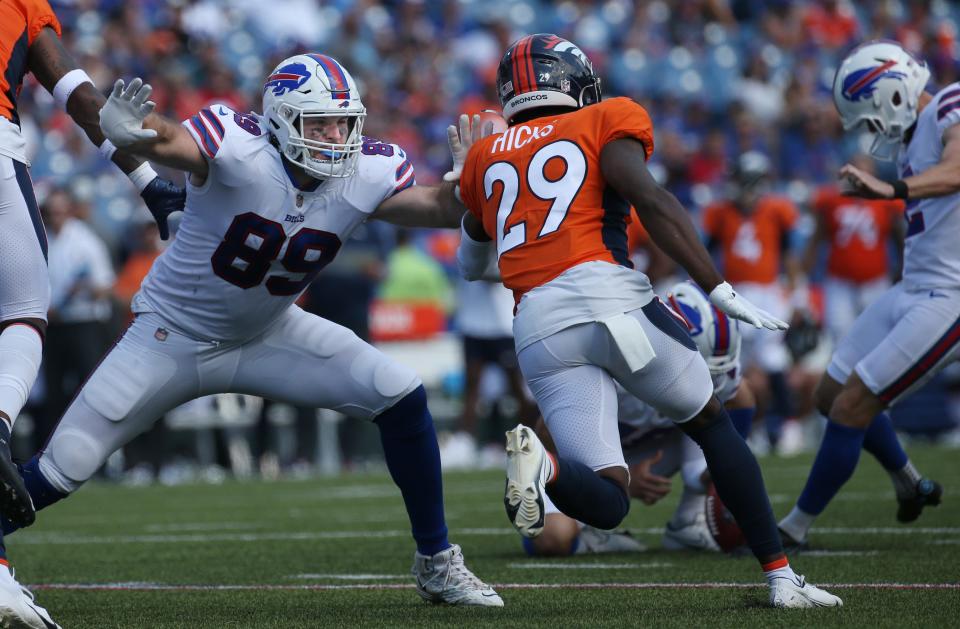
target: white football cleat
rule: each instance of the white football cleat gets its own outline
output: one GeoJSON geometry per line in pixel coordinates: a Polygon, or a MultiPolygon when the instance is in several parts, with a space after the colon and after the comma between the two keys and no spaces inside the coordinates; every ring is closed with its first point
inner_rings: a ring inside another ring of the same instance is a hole
{"type": "Polygon", "coordinates": [[[704,550],[714,552],[722,551],[707,526],[705,513],[699,511],[693,520],[676,524],[672,521],[667,523],[662,539],[662,547],[667,550],[704,550]]]}
{"type": "Polygon", "coordinates": [[[549,474],[547,452],[533,430],[527,426],[519,425],[506,433],[507,475],[505,487],[504,504],[509,518],[516,529],[523,537],[532,538],[541,535],[544,525],[545,508],[544,503],[545,484],[549,474]]]}
{"type": "Polygon", "coordinates": [[[53,621],[48,612],[36,603],[32,593],[25,587],[18,583],[6,565],[0,564],[0,627],[7,629],[61,629],[59,625],[53,621]]]}
{"type": "Polygon", "coordinates": [[[626,531],[608,531],[585,525],[580,532],[580,544],[575,553],[611,553],[642,552],[646,550],[646,546],[636,539],[626,531]]]}
{"type": "Polygon", "coordinates": [[[425,556],[416,551],[414,564],[411,572],[415,576],[417,593],[426,600],[432,603],[444,603],[455,605],[503,607],[503,602],[500,596],[490,587],[473,574],[465,565],[461,547],[455,544],[446,550],[431,556],[425,556]]]}
{"type": "Polygon", "coordinates": [[[841,607],[843,603],[839,597],[805,582],[804,576],[794,574],[793,577],[774,577],[770,584],[770,604],[776,608],[807,608],[830,607],[841,607]]]}

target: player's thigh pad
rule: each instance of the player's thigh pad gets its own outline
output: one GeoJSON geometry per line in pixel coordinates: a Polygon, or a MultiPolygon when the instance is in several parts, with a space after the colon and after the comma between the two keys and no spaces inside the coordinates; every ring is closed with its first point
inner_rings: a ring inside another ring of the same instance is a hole
{"type": "Polygon", "coordinates": [[[162,329],[162,319],[150,313],[139,315],[90,376],[61,419],[50,438],[44,453],[45,465],[51,465],[70,481],[81,483],[87,480],[114,451],[148,428],[167,411],[197,395],[198,385],[196,358],[199,342],[173,333],[157,334],[158,327],[162,329]]]}
{"type": "Polygon", "coordinates": [[[611,467],[626,467],[620,443],[618,424],[618,399],[613,379],[602,368],[586,362],[583,349],[606,332],[600,324],[585,324],[569,328],[525,347],[518,355],[520,367],[543,415],[560,456],[580,462],[595,470],[611,467]]]}
{"type": "Polygon", "coordinates": [[[31,318],[46,320],[50,297],[50,289],[45,255],[46,237],[25,165],[0,154],[0,252],[2,259],[0,266],[0,321],[31,318]]]}
{"type": "Polygon", "coordinates": [[[352,417],[371,419],[389,408],[420,385],[420,379],[413,370],[397,362],[361,339],[350,330],[293,306],[282,315],[280,320],[260,337],[243,345],[237,374],[232,387],[234,391],[264,397],[297,405],[335,410],[352,417]]]}
{"type": "Polygon", "coordinates": [[[895,313],[896,304],[903,293],[901,285],[898,284],[890,289],[860,314],[837,345],[827,370],[829,376],[841,384],[845,382],[859,361],[871,352],[896,324],[895,313]]]}
{"type": "Polygon", "coordinates": [[[873,349],[856,364],[855,370],[867,387],[885,403],[891,405],[917,389],[927,382],[947,364],[960,358],[960,290],[935,289],[919,291],[900,291],[893,309],[893,318],[896,323],[886,335],[875,337],[873,349]]]}
{"type": "Polygon", "coordinates": [[[641,309],[634,310],[630,314],[640,323],[656,357],[639,371],[632,372],[613,344],[596,343],[590,348],[590,359],[605,366],[618,382],[629,392],[641,400],[649,404],[662,414],[677,422],[687,421],[701,411],[713,394],[713,383],[708,367],[684,327],[658,299],[641,309]]]}

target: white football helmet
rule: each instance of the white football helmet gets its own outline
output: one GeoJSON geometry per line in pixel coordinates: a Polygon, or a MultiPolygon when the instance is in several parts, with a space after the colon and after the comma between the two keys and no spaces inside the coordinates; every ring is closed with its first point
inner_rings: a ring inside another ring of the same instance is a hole
{"type": "Polygon", "coordinates": [[[930,77],[928,66],[914,57],[895,42],[879,40],[865,43],[853,50],[842,62],[834,78],[833,97],[845,130],[849,131],[863,123],[875,136],[869,152],[879,159],[890,160],[894,158],[905,133],[917,120],[919,99],[930,77]]]}
{"type": "Polygon", "coordinates": [[[707,363],[712,375],[722,375],[738,368],[741,343],[741,338],[738,321],[729,317],[713,305],[706,294],[697,286],[686,280],[673,286],[667,296],[668,303],[686,322],[691,336],[707,363]]]}
{"type": "Polygon", "coordinates": [[[267,130],[276,138],[281,154],[316,178],[349,177],[355,170],[357,157],[362,147],[362,127],[366,113],[355,82],[349,73],[333,58],[322,54],[308,53],[287,58],[279,64],[267,78],[263,90],[263,114],[267,130]],[[311,118],[347,118],[346,136],[340,144],[307,138],[304,133],[304,120],[311,118]]]}

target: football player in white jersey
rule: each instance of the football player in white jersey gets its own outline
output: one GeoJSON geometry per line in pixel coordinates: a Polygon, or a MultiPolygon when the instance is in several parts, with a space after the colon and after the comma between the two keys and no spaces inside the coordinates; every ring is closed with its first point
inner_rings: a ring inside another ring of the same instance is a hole
{"type": "MultiPolygon", "coordinates": [[[[617,389],[621,443],[630,471],[630,495],[646,504],[654,504],[670,492],[669,477],[680,473],[683,484],[682,495],[671,519],[666,525],[662,542],[664,548],[672,550],[689,549],[721,551],[706,523],[706,499],[709,483],[706,460],[700,447],[671,421],[618,385],[617,389]]],[[[741,337],[738,322],[729,318],[710,303],[708,297],[692,282],[681,282],[671,288],[668,301],[674,312],[682,316],[698,349],[707,361],[716,395],[725,406],[736,428],[742,436],[748,433],[754,414],[755,401],[752,393],[741,379],[740,351],[741,337]]],[[[626,532],[609,532],[589,527],[563,514],[545,494],[545,518],[543,532],[536,538],[522,538],[524,548],[530,555],[557,556],[588,552],[626,552],[642,550],[644,546],[626,532]]],[[[541,435],[547,431],[541,420],[537,425],[541,435]]]]}
{"type": "MultiPolygon", "coordinates": [[[[501,597],[466,568],[460,547],[447,542],[437,438],[419,377],[342,327],[302,310],[293,303],[315,276],[330,262],[358,224],[372,218],[413,226],[458,226],[462,212],[450,183],[437,187],[415,187],[413,167],[400,147],[362,136],[366,111],[351,75],[335,60],[323,54],[302,54],[285,59],[267,78],[263,90],[263,115],[236,112],[223,105],[208,107],[180,124],[153,114],[149,87],[136,78],[127,86],[119,79],[99,116],[103,132],[115,145],[188,173],[186,208],[176,240],[155,262],[132,303],[136,319],[86,382],[42,451],[23,467],[23,477],[38,510],[64,497],[82,485],[112,453],[173,408],[198,396],[229,392],[260,396],[300,406],[327,408],[377,423],[388,469],[401,490],[417,545],[413,570],[417,592],[428,602],[502,607],[501,597]]],[[[471,142],[468,120],[463,142],[471,142]]]]}
{"type": "Polygon", "coordinates": [[[949,85],[932,95],[924,90],[930,75],[926,65],[892,41],[872,41],[859,46],[844,59],[834,79],[833,97],[846,131],[869,131],[874,137],[871,152],[880,159],[896,159],[899,180],[885,182],[849,163],[839,171],[851,194],[867,198],[905,199],[907,226],[902,279],[865,310],[839,344],[817,391],[818,408],[830,420],[806,485],[793,511],[779,524],[786,547],[803,548],[810,525],[855,470],[862,447],[874,454],[891,475],[899,504],[897,519],[902,522],[914,521],[925,507],[939,504],[943,489],[938,484],[921,476],[901,448],[885,410],[926,383],[946,365],[960,357],[960,248],[956,247],[960,226],[960,82],[949,85]]]}

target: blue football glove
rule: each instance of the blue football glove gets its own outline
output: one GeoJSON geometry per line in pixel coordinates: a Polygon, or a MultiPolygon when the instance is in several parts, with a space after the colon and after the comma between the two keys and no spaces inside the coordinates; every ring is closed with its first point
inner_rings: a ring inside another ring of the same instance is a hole
{"type": "Polygon", "coordinates": [[[186,189],[176,185],[170,181],[157,176],[142,190],[141,195],[154,218],[158,226],[161,239],[165,241],[169,239],[169,229],[167,220],[169,215],[174,212],[183,210],[186,199],[186,189]]]}

